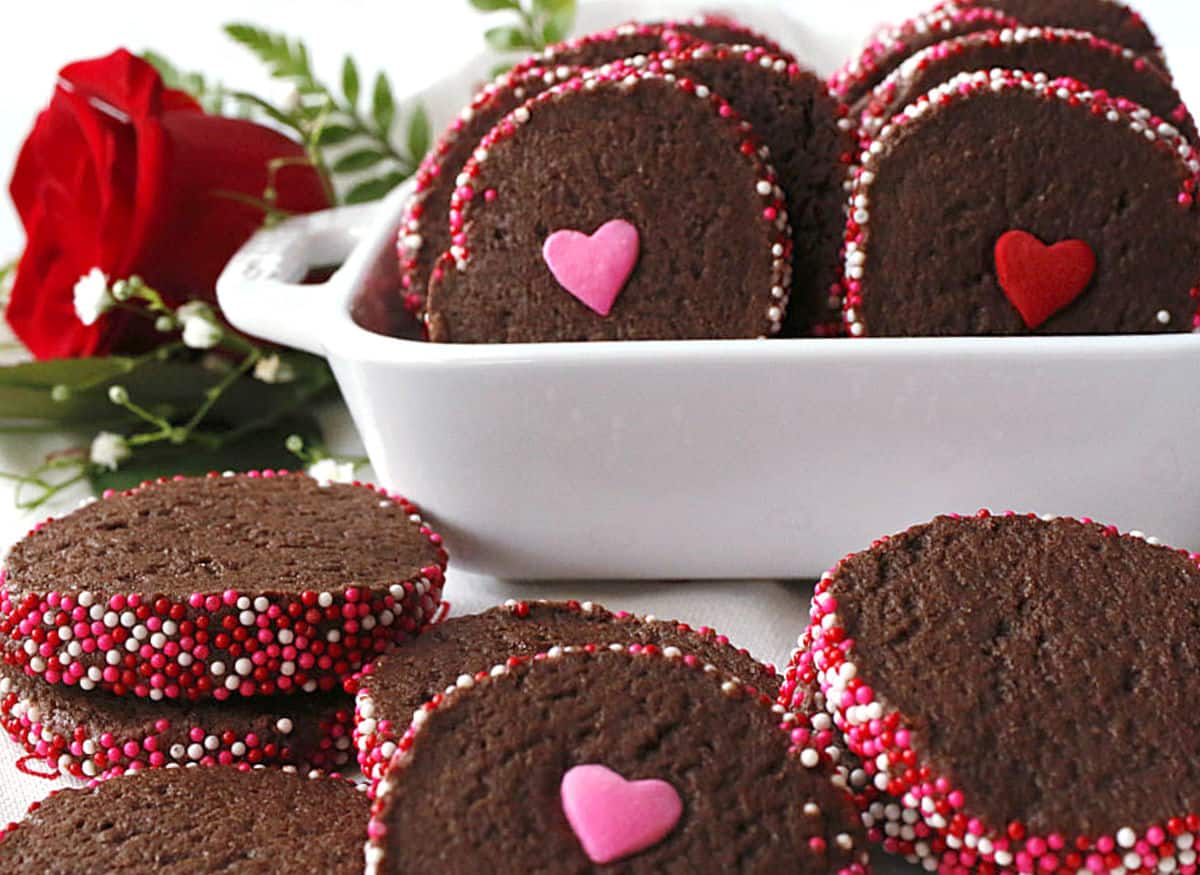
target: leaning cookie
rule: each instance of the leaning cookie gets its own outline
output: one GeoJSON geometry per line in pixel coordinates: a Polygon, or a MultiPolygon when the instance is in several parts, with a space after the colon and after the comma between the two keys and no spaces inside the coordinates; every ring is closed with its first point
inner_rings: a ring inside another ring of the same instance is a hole
{"type": "Polygon", "coordinates": [[[193,763],[204,765],[292,765],[305,769],[335,770],[351,762],[353,701],[345,692],[259,697],[222,702],[152,702],[132,696],[116,696],[100,691],[88,692],[61,684],[47,684],[0,660],[0,726],[34,758],[52,769],[78,777],[96,777],[114,768],[155,767],[193,763]]]}
{"type": "Polygon", "coordinates": [[[247,475],[165,479],[104,498],[39,526],[9,552],[0,599],[0,634],[9,642],[8,659],[44,681],[156,699],[202,699],[335,689],[365,663],[430,620],[439,602],[447,556],[440,540],[405,499],[365,485],[322,484],[303,474],[252,472],[247,475]]]}
{"type": "Polygon", "coordinates": [[[185,768],[150,769],[90,782],[86,788],[61,789],[31,807],[25,819],[0,833],[0,872],[4,875],[99,875],[103,873],[185,872],[194,875],[245,873],[356,875],[362,871],[361,838],[369,810],[368,800],[352,783],[337,777],[269,769],[197,766],[185,768]]]}
{"type": "Polygon", "coordinates": [[[549,46],[516,65],[513,71],[519,73],[533,67],[552,69],[560,66],[589,68],[596,67],[621,59],[660,52],[677,50],[702,43],[745,44],[759,46],[776,53],[784,51],[772,40],[725,16],[709,15],[685,19],[654,22],[629,22],[613,28],[580,36],[549,46]]]}
{"type": "MultiPolygon", "coordinates": [[[[1028,24],[1075,29],[1090,32],[1126,47],[1139,54],[1153,57],[1163,71],[1167,71],[1161,46],[1142,16],[1127,4],[1113,0],[978,0],[978,5],[996,8],[1028,24]]],[[[954,0],[959,6],[971,6],[977,0],[954,0]]]]}
{"type": "Polygon", "coordinates": [[[450,247],[449,214],[451,198],[460,181],[462,169],[476,150],[480,140],[506,115],[550,87],[576,76],[579,68],[559,65],[552,68],[534,67],[508,72],[482,88],[432,147],[417,172],[414,192],[405,211],[398,236],[397,248],[401,269],[401,282],[406,308],[414,314],[423,307],[431,275],[438,258],[450,247]]]}
{"type": "Polygon", "coordinates": [[[789,337],[801,337],[840,322],[840,267],[838,255],[844,223],[845,173],[855,154],[855,139],[840,123],[846,109],[829,94],[824,82],[789,56],[773,54],[755,46],[700,46],[628,61],[627,65],[702,84],[723,97],[753,128],[766,147],[783,190],[793,234],[793,284],[782,334],[789,337]]]}
{"type": "Polygon", "coordinates": [[[845,244],[845,322],[850,336],[878,336],[1153,333],[1191,331],[1196,325],[1200,272],[1200,218],[1195,205],[1197,154],[1172,126],[1137,105],[1093,91],[1077,81],[1004,70],[957,75],[896,114],[864,151],[855,174],[845,244]]]}
{"type": "Polygon", "coordinates": [[[789,675],[809,705],[823,707],[832,727],[832,744],[850,752],[840,760],[873,839],[932,870],[1014,872],[1194,871],[1194,834],[1200,830],[1200,780],[1193,761],[1200,733],[1187,705],[1200,694],[1200,674],[1196,669],[1194,618],[1200,610],[1200,556],[1166,548],[1136,533],[1127,535],[1088,520],[979,513],[976,517],[939,517],[846,558],[817,586],[810,623],[789,675]]]}
{"type": "Polygon", "coordinates": [[[514,657],[490,669],[461,677],[454,690],[433,700],[417,715],[381,786],[373,810],[366,853],[368,873],[414,872],[432,866],[443,872],[477,872],[484,861],[494,873],[539,871],[652,873],[672,871],[863,873],[867,863],[861,830],[849,801],[831,782],[821,754],[806,743],[808,735],[783,708],[674,647],[610,646],[557,647],[532,657],[514,657]]]}
{"type": "Polygon", "coordinates": [[[1176,126],[1189,142],[1197,142],[1196,126],[1184,102],[1168,76],[1154,62],[1125,47],[1083,31],[1035,27],[976,32],[938,43],[912,55],[855,108],[863,137],[874,137],[886,122],[912,102],[957,74],[999,68],[1041,72],[1052,78],[1070,77],[1086,83],[1089,88],[1127,99],[1146,108],[1176,126]]]}
{"type": "Polygon", "coordinates": [[[1018,26],[1020,22],[1012,16],[988,6],[962,8],[953,4],[947,4],[894,26],[881,29],[860,53],[851,59],[829,79],[829,86],[832,93],[850,107],[865,97],[908,57],[919,50],[950,38],[971,32],[1018,26]]]}
{"type": "Polygon", "coordinates": [[[779,680],[772,668],[761,663],[709,627],[696,629],[680,622],[638,617],[625,612],[613,612],[590,602],[510,602],[478,614],[452,618],[429,627],[415,640],[386,654],[365,668],[355,680],[356,693],[354,743],[362,771],[374,785],[382,776],[414,714],[425,702],[453,687],[460,675],[488,668],[510,656],[529,656],[556,645],[594,641],[677,647],[772,697],[778,696],[779,680]]]}
{"type": "Polygon", "coordinates": [[[433,274],[426,316],[431,341],[468,343],[764,337],[779,333],[790,281],[791,240],[783,194],[751,130],[722,99],[700,84],[669,81],[657,73],[621,71],[577,78],[548,90],[509,115],[487,136],[467,166],[450,208],[452,247],[433,274]]]}

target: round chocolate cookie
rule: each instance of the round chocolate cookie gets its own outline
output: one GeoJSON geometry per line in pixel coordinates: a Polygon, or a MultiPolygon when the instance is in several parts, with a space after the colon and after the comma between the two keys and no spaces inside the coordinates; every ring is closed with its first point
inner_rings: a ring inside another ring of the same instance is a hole
{"type": "Polygon", "coordinates": [[[537,656],[512,658],[488,671],[462,677],[453,691],[432,701],[403,740],[373,807],[367,852],[367,873],[415,872],[431,866],[448,873],[476,873],[484,860],[495,873],[550,871],[558,873],[620,872],[863,873],[867,864],[864,844],[852,805],[831,782],[821,754],[806,743],[808,735],[781,707],[674,648],[612,645],[608,647],[557,647],[537,656]]]}
{"type": "Polygon", "coordinates": [[[403,217],[398,239],[402,290],[408,310],[418,312],[423,306],[431,274],[438,259],[450,247],[449,212],[452,195],[459,184],[461,171],[485,135],[508,114],[544,90],[577,74],[578,69],[561,65],[551,68],[536,67],[507,73],[482,88],[439,139],[425,158],[416,175],[415,190],[403,217]]]}
{"type": "Polygon", "coordinates": [[[988,5],[965,8],[948,4],[894,26],[884,28],[874,35],[862,52],[831,77],[829,87],[835,96],[850,107],[865,97],[911,54],[929,46],[966,33],[1018,26],[1020,21],[988,5]]]}
{"type": "MultiPolygon", "coordinates": [[[[786,54],[783,48],[771,38],[744,25],[732,18],[722,15],[709,14],[686,19],[662,22],[663,29],[682,34],[711,45],[730,45],[758,47],[773,55],[782,55],[786,54]]],[[[787,59],[792,60],[789,54],[787,59]]]]}
{"type": "Polygon", "coordinates": [[[850,336],[875,336],[1157,333],[1191,331],[1195,325],[1200,274],[1200,218],[1194,202],[1199,159],[1173,127],[1125,99],[1109,97],[1073,80],[1049,81],[1045,75],[995,70],[956,75],[893,117],[864,152],[856,172],[846,235],[845,321],[850,336]]]}
{"type": "Polygon", "coordinates": [[[865,822],[877,838],[891,837],[890,849],[921,859],[929,870],[1068,873],[1124,870],[1190,871],[1196,860],[1190,836],[1200,828],[1200,731],[1189,707],[1200,693],[1200,659],[1193,619],[1200,614],[1200,558],[1093,522],[982,513],[974,518],[940,517],[847,558],[818,584],[804,650],[795,660],[794,681],[800,688],[815,683],[840,743],[858,760],[847,765],[860,805],[869,800],[865,822]]]}
{"type": "Polygon", "coordinates": [[[308,776],[280,770],[216,766],[143,770],[52,793],[47,799],[32,806],[26,818],[0,835],[0,874],[88,875],[114,872],[264,875],[358,875],[362,870],[362,846],[370,802],[349,782],[336,777],[308,776]]]}
{"type": "Polygon", "coordinates": [[[337,689],[346,676],[430,619],[439,601],[447,556],[439,537],[428,529],[407,500],[364,485],[322,484],[303,474],[253,472],[247,475],[165,479],[107,497],[39,526],[9,552],[0,597],[0,632],[11,644],[7,658],[47,681],[156,699],[198,699],[337,689]]]}
{"type": "Polygon", "coordinates": [[[782,53],[780,46],[771,39],[744,26],[730,18],[718,15],[704,15],[686,19],[644,23],[631,21],[614,28],[570,39],[548,47],[517,65],[513,70],[518,73],[531,67],[554,68],[559,66],[593,68],[622,59],[665,51],[673,51],[700,43],[749,45],[762,47],[773,53],[782,53]]]}
{"type": "Polygon", "coordinates": [[[354,702],[344,691],[237,699],[226,702],[153,702],[129,696],[116,696],[100,691],[88,692],[61,684],[47,684],[0,660],[0,725],[35,759],[58,771],[80,777],[95,777],[115,767],[180,765],[194,762],[202,765],[263,764],[334,770],[351,761],[354,702]]]}
{"type": "Polygon", "coordinates": [[[575,68],[594,68],[620,59],[678,49],[696,43],[697,39],[675,28],[659,23],[645,23],[631,22],[606,30],[580,36],[549,46],[514,66],[512,73],[519,75],[532,68],[553,69],[560,67],[575,68]]]}
{"type": "Polygon", "coordinates": [[[510,656],[530,656],[556,645],[594,642],[675,646],[706,661],[728,676],[736,677],[774,698],[779,692],[779,680],[772,668],[764,665],[708,627],[695,629],[683,623],[638,617],[624,612],[612,612],[590,602],[510,602],[479,614],[458,617],[430,626],[415,640],[380,657],[356,678],[357,691],[354,742],[363,773],[375,784],[382,776],[416,710],[433,697],[448,690],[464,672],[471,673],[499,663],[510,656]]]}
{"type": "Polygon", "coordinates": [[[1052,78],[1071,77],[1086,83],[1089,88],[1128,99],[1175,125],[1189,142],[1197,142],[1196,124],[1169,77],[1154,63],[1126,48],[1086,32],[1037,27],[976,32],[930,46],[910,56],[854,109],[864,136],[873,137],[894,115],[932,89],[960,73],[1003,68],[1043,73],[1052,78]]]}
{"type": "MultiPolygon", "coordinates": [[[[1167,70],[1160,45],[1141,15],[1126,4],[1112,0],[980,0],[980,4],[998,9],[1026,23],[1086,31],[1129,48],[1139,54],[1152,56],[1163,71],[1167,70]]],[[[955,0],[961,5],[971,5],[975,0],[955,0]]]]}
{"type": "Polygon", "coordinates": [[[753,128],[768,149],[769,157],[784,191],[793,235],[793,284],[782,334],[798,338],[840,322],[840,267],[838,255],[844,223],[845,173],[855,154],[855,138],[838,124],[845,110],[830,94],[822,80],[789,57],[771,54],[762,48],[719,46],[689,48],[633,61],[631,65],[702,84],[723,97],[753,128]]]}
{"type": "Polygon", "coordinates": [[[474,343],[763,337],[780,331],[790,281],[790,233],[782,192],[748,124],[707,87],[624,70],[578,78],[548,90],[506,117],[485,139],[464,170],[465,182],[455,193],[450,212],[453,247],[433,274],[426,317],[432,341],[474,343]]]}

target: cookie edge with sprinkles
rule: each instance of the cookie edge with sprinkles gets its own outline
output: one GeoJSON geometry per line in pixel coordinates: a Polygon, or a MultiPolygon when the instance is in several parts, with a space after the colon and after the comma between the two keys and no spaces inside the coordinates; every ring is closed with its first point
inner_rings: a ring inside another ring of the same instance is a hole
{"type": "MultiPolygon", "coordinates": [[[[517,671],[526,671],[539,662],[569,658],[589,658],[603,652],[620,653],[632,658],[658,658],[677,664],[680,670],[694,670],[712,676],[723,694],[732,699],[743,698],[755,706],[767,709],[778,717],[779,731],[785,734],[788,742],[787,757],[794,759],[805,770],[829,770],[832,764],[825,755],[808,744],[809,731],[797,718],[778,702],[739,681],[727,677],[713,666],[674,647],[660,648],[654,645],[628,645],[616,643],[609,645],[586,644],[554,647],[533,656],[513,657],[485,671],[459,677],[453,688],[433,699],[414,714],[414,719],[399,744],[373,802],[364,853],[367,875],[377,875],[387,853],[381,844],[389,828],[382,819],[388,812],[390,781],[407,767],[415,743],[431,713],[456,701],[461,693],[517,671]]],[[[859,850],[858,860],[837,871],[835,875],[865,875],[870,870],[866,845],[859,850]]],[[[839,846],[848,853],[854,851],[854,836],[844,832],[839,838],[839,846]]],[[[848,806],[847,815],[854,810],[848,806]]]]}
{"type": "MultiPolygon", "coordinates": [[[[1161,148],[1173,156],[1183,171],[1176,207],[1192,210],[1196,202],[1197,176],[1200,172],[1200,155],[1178,132],[1174,126],[1133,102],[1090,90],[1085,84],[1070,78],[1051,79],[1043,74],[1001,69],[959,74],[931,90],[894,116],[864,148],[849,174],[849,198],[843,246],[843,320],[847,336],[853,338],[870,337],[869,327],[861,317],[862,283],[868,261],[870,237],[870,195],[877,178],[878,157],[885,154],[891,141],[915,125],[928,113],[942,111],[945,107],[989,93],[1031,94],[1043,100],[1054,100],[1113,124],[1125,125],[1145,140],[1149,146],[1161,148]]],[[[1197,303],[1192,322],[1192,330],[1200,333],[1200,272],[1190,294],[1197,303]]]]}
{"type": "MultiPolygon", "coordinates": [[[[1176,869],[1187,874],[1196,871],[1195,835],[1200,834],[1200,813],[1194,812],[1171,818],[1166,826],[1122,827],[1110,836],[1031,835],[1020,822],[989,827],[968,814],[962,792],[911,748],[911,723],[899,709],[883,700],[859,673],[853,660],[854,646],[837,612],[837,598],[829,591],[839,569],[855,552],[821,577],[811,601],[809,622],[790,661],[778,704],[809,717],[808,727],[816,743],[839,765],[839,783],[849,790],[873,841],[881,841],[888,852],[900,854],[929,871],[968,872],[985,863],[998,867],[999,873],[1042,872],[1051,875],[1075,875],[1080,871],[1103,873],[1122,866],[1127,870],[1154,871],[1162,859],[1171,858],[1176,869]],[[845,725],[866,730],[870,747],[850,740],[845,725]],[[908,825],[908,838],[901,827],[894,835],[888,824],[908,825]],[[1071,865],[1062,855],[1078,855],[1081,865],[1071,865]],[[922,778],[917,783],[905,778],[905,771],[922,778]],[[814,701],[805,709],[805,698],[815,693],[814,701]],[[1153,855],[1153,866],[1143,865],[1153,855]]],[[[1072,520],[1081,525],[1099,528],[1105,536],[1136,538],[1156,548],[1181,554],[1200,569],[1200,553],[1172,549],[1136,530],[1127,533],[1085,517],[1072,520]]],[[[996,515],[981,509],[976,517],[1023,517],[1047,522],[1070,518],[1008,512],[996,515]]],[[[870,549],[905,535],[879,538],[870,549]]]]}
{"type": "MultiPolygon", "coordinates": [[[[175,600],[157,593],[116,593],[101,596],[87,590],[65,594],[53,591],[24,594],[15,605],[0,571],[0,633],[15,645],[6,660],[47,681],[149,698],[224,699],[234,694],[247,696],[267,693],[338,688],[343,678],[307,651],[313,642],[272,621],[285,614],[303,618],[316,613],[319,642],[340,643],[350,627],[367,633],[367,652],[344,672],[350,674],[392,644],[419,629],[437,611],[448,558],[440,536],[426,525],[414,504],[380,487],[356,481],[349,487],[369,490],[391,505],[398,505],[435,550],[435,563],[421,568],[398,569],[396,582],[372,589],[355,585],[336,592],[307,590],[287,597],[228,591],[194,594],[175,600]],[[258,628],[258,643],[280,645],[281,664],[263,680],[256,671],[269,658],[264,648],[231,660],[231,665],[213,655],[227,648],[200,644],[181,632],[202,617],[206,628],[258,628]],[[190,673],[200,689],[174,683],[165,669],[168,664],[190,673]],[[104,653],[105,668],[81,666],[78,655],[104,653]],[[61,625],[57,619],[68,611],[72,613],[61,625]],[[382,607],[374,612],[369,606],[377,600],[382,607]],[[125,642],[140,642],[136,652],[125,642]],[[365,613],[356,608],[366,597],[365,613]],[[134,683],[128,683],[128,672],[135,672],[134,683]],[[59,654],[67,655],[65,670],[59,654]]],[[[226,476],[262,479],[309,476],[301,473],[271,470],[206,475],[208,480],[226,476]]],[[[132,495],[165,483],[200,479],[178,476],[149,481],[124,492],[106,491],[100,500],[132,495]]],[[[34,528],[28,538],[53,521],[52,517],[34,528]]]]}
{"type": "MultiPolygon", "coordinates": [[[[631,89],[646,81],[665,81],[682,92],[707,102],[717,118],[724,120],[736,150],[750,165],[757,179],[755,192],[763,203],[760,220],[767,224],[772,242],[768,252],[771,260],[769,288],[762,291],[765,305],[763,315],[765,329],[760,337],[775,336],[781,331],[791,284],[792,235],[783,194],[766,152],[750,127],[725,100],[705,86],[682,80],[676,81],[654,72],[610,65],[579,76],[546,90],[509,114],[481,142],[479,148],[464,168],[465,183],[457,187],[451,201],[450,218],[451,247],[439,260],[430,285],[430,304],[442,270],[464,272],[470,263],[467,218],[482,203],[488,206],[500,199],[492,187],[476,193],[473,183],[497,143],[510,139],[546,104],[572,94],[600,89],[631,89]]],[[[435,318],[436,307],[429,306],[424,317],[428,328],[435,318]]]]}
{"type": "MultiPolygon", "coordinates": [[[[382,718],[370,690],[370,678],[377,666],[374,660],[357,673],[352,681],[355,695],[352,741],[361,771],[369,783],[368,794],[374,799],[376,789],[403,736],[403,729],[411,725],[412,715],[398,715],[398,719],[382,718]]],[[[630,623],[646,626],[660,622],[678,630],[727,647],[752,660],[781,687],[783,683],[774,666],[758,661],[745,648],[738,648],[725,636],[708,627],[695,628],[675,620],[662,620],[652,615],[640,616],[624,611],[613,611],[602,605],[589,601],[515,600],[511,599],[496,607],[505,609],[517,617],[524,617],[532,605],[587,614],[602,612],[609,614],[611,623],[630,623]]],[[[758,689],[754,678],[734,678],[750,687],[758,689]]],[[[454,689],[455,684],[451,681],[444,692],[454,689]]]]}

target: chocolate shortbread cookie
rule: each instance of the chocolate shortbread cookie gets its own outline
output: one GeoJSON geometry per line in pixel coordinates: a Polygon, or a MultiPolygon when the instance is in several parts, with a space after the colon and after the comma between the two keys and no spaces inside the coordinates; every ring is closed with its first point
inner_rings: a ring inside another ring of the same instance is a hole
{"type": "Polygon", "coordinates": [[[982,513],[975,517],[943,517],[878,542],[870,549],[847,558],[818,585],[809,626],[789,675],[794,704],[829,717],[834,741],[853,755],[841,762],[876,838],[891,837],[890,849],[954,871],[989,869],[1061,873],[1152,864],[1162,872],[1195,864],[1190,844],[1176,841],[1200,815],[1200,733],[1187,705],[1200,693],[1200,651],[1196,647],[1193,618],[1200,614],[1200,558],[1089,521],[982,513]]]}
{"type": "Polygon", "coordinates": [[[337,689],[347,675],[430,620],[439,601],[447,555],[438,536],[425,527],[415,507],[402,498],[365,485],[322,484],[303,474],[256,472],[248,475],[166,479],[106,497],[38,527],[9,552],[0,597],[0,634],[9,640],[8,659],[49,682],[158,699],[195,699],[337,689]]]}
{"type": "Polygon", "coordinates": [[[185,768],[150,769],[94,782],[86,788],[63,789],[32,807],[23,822],[11,825],[0,838],[0,874],[95,875],[102,873],[186,872],[192,875],[307,875],[317,872],[333,875],[356,875],[362,871],[362,846],[369,809],[368,799],[349,782],[336,777],[308,776],[280,770],[198,766],[185,768]]]}
{"type": "Polygon", "coordinates": [[[591,642],[675,646],[708,662],[725,674],[737,678],[773,697],[778,694],[779,680],[773,669],[733,646],[727,638],[708,628],[695,629],[680,622],[641,618],[624,612],[613,612],[589,602],[512,602],[478,614],[452,618],[429,627],[414,641],[383,656],[364,669],[355,682],[357,686],[355,744],[363,773],[374,783],[380,779],[412,717],[425,702],[453,687],[460,674],[486,669],[511,656],[529,656],[557,645],[582,644],[591,642]]]}
{"type": "Polygon", "coordinates": [[[639,873],[716,871],[746,873],[862,873],[867,862],[862,837],[852,806],[831,781],[821,753],[802,742],[790,715],[771,705],[771,700],[670,646],[556,647],[544,654],[517,658],[460,679],[455,690],[431,702],[408,733],[381,786],[373,811],[367,855],[368,873],[414,872],[432,865],[448,873],[475,872],[484,861],[493,872],[639,873]]]}
{"type": "Polygon", "coordinates": [[[990,6],[961,7],[947,4],[896,25],[883,28],[874,35],[860,54],[852,58],[830,78],[829,86],[833,94],[850,107],[866,96],[911,54],[936,43],[971,32],[1017,26],[1021,23],[1016,18],[990,6]]]}
{"type": "Polygon", "coordinates": [[[1132,50],[1086,32],[1039,27],[976,32],[930,46],[910,56],[854,109],[864,136],[873,137],[885,123],[906,106],[959,73],[1005,68],[1045,74],[1051,78],[1071,77],[1092,88],[1137,103],[1179,128],[1182,135],[1192,143],[1197,142],[1196,127],[1191,115],[1169,77],[1156,64],[1132,50]]]}
{"type": "Polygon", "coordinates": [[[1074,80],[1050,80],[1042,74],[995,70],[956,75],[894,116],[863,153],[854,184],[845,249],[845,320],[850,336],[876,336],[1153,333],[1191,331],[1195,325],[1200,267],[1200,217],[1195,204],[1197,155],[1172,126],[1138,105],[1099,93],[1074,80]]]}
{"type": "Polygon", "coordinates": [[[433,274],[427,308],[427,323],[432,341],[470,343],[763,337],[780,331],[790,280],[791,240],[783,194],[751,130],[722,99],[705,86],[669,81],[657,73],[619,71],[577,78],[546,91],[506,117],[483,142],[467,166],[450,208],[452,247],[433,274]]]}
{"type": "MultiPolygon", "coordinates": [[[[1161,47],[1142,16],[1127,4],[1110,0],[978,0],[978,4],[999,9],[1027,24],[1083,30],[1127,47],[1140,54],[1152,56],[1160,65],[1163,72],[1167,72],[1161,47]]],[[[961,5],[971,5],[975,0],[955,0],[961,5]]]]}
{"type": "Polygon", "coordinates": [[[463,167],[476,151],[481,139],[508,114],[547,88],[578,75],[579,68],[558,65],[550,68],[536,67],[507,73],[482,88],[443,134],[425,158],[416,175],[415,190],[403,216],[398,238],[402,291],[408,309],[417,313],[423,306],[431,275],[438,258],[450,247],[449,214],[451,198],[459,184],[463,167]]]}
{"type": "Polygon", "coordinates": [[[0,725],[34,758],[59,771],[79,777],[95,777],[115,767],[235,764],[289,765],[326,770],[339,769],[352,760],[353,699],[343,691],[235,699],[225,702],[152,702],[133,696],[115,696],[99,689],[89,692],[62,684],[48,684],[0,660],[0,725]]]}
{"type": "Polygon", "coordinates": [[[791,338],[825,332],[840,321],[840,267],[838,254],[844,225],[845,173],[855,154],[854,137],[839,123],[845,111],[817,76],[787,56],[773,55],[760,48],[737,46],[703,46],[635,61],[634,65],[706,85],[725,99],[750,124],[761,139],[784,192],[793,233],[793,284],[782,334],[791,338]]]}

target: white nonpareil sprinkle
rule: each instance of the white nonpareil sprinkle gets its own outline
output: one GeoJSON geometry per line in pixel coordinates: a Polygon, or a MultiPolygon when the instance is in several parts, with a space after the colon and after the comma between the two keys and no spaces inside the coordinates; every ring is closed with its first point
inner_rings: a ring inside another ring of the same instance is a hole
{"type": "Polygon", "coordinates": [[[123,461],[130,457],[131,451],[126,440],[123,436],[102,430],[92,441],[89,454],[90,461],[95,465],[115,471],[123,461]]]}
{"type": "Polygon", "coordinates": [[[103,313],[110,309],[115,302],[110,294],[108,276],[97,267],[93,267],[89,272],[85,274],[75,283],[73,300],[75,312],[81,323],[87,326],[93,325],[103,313]]]}

